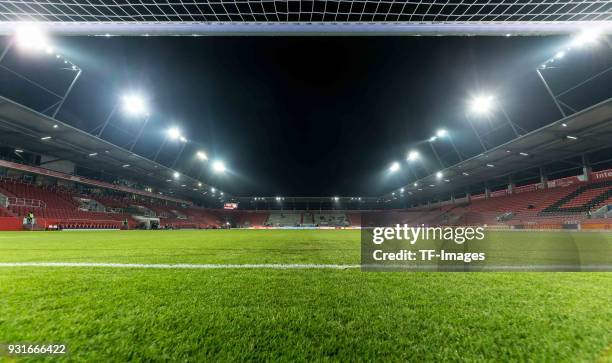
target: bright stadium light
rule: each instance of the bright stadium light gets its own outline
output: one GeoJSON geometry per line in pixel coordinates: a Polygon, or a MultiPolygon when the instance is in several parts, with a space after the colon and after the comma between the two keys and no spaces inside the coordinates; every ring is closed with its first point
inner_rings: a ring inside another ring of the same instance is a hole
{"type": "Polygon", "coordinates": [[[563,51],[559,51],[555,54],[554,58],[557,59],[561,59],[565,56],[565,52],[563,51]]]}
{"type": "Polygon", "coordinates": [[[435,142],[437,140],[437,136],[433,136],[428,139],[428,140],[431,144],[431,142],[435,142]]]}
{"type": "Polygon", "coordinates": [[[217,190],[213,187],[210,188],[212,189],[210,189],[212,193],[215,193],[216,191],[217,190]]]}
{"type": "Polygon", "coordinates": [[[197,183],[198,187],[202,187],[202,183],[200,182],[197,183]]]}
{"type": "Polygon", "coordinates": [[[339,197],[335,196],[334,198],[333,196],[333,200],[336,202],[340,201],[339,200],[339,197]]]}
{"type": "Polygon", "coordinates": [[[438,138],[442,138],[447,136],[448,135],[448,131],[445,129],[439,129],[436,131],[436,135],[438,138]]]}
{"type": "Polygon", "coordinates": [[[215,161],[212,166],[213,171],[216,173],[221,173],[225,172],[226,169],[224,163],[220,161],[215,161]]]}
{"type": "Polygon", "coordinates": [[[437,179],[442,179],[443,175],[442,171],[437,171],[435,175],[437,179]]]}
{"type": "Polygon", "coordinates": [[[414,150],[409,152],[407,157],[407,161],[413,161],[417,160],[420,156],[419,152],[414,150]]]}
{"type": "Polygon", "coordinates": [[[394,162],[390,165],[389,170],[391,172],[397,172],[400,168],[400,164],[398,162],[394,162]]]}
{"type": "Polygon", "coordinates": [[[572,45],[580,47],[587,45],[596,43],[599,38],[601,34],[598,29],[593,28],[591,29],[586,29],[582,31],[582,32],[575,36],[574,40],[572,41],[572,45]]]}
{"type": "Polygon", "coordinates": [[[494,99],[492,96],[477,96],[472,99],[470,103],[470,110],[475,113],[480,114],[485,114],[491,111],[493,107],[494,99]]]}
{"type": "Polygon", "coordinates": [[[180,136],[179,139],[182,143],[186,143],[188,141],[184,136],[180,136]]]}
{"type": "Polygon", "coordinates": [[[207,154],[203,151],[197,151],[196,156],[199,160],[205,161],[208,160],[207,154]]]}
{"type": "Polygon", "coordinates": [[[176,127],[173,127],[169,129],[168,128],[167,133],[169,138],[173,140],[176,140],[182,137],[180,129],[176,127]]]}
{"type": "Polygon", "coordinates": [[[180,173],[178,172],[174,172],[173,175],[174,179],[179,179],[180,175],[180,173]]]}
{"type": "Polygon", "coordinates": [[[50,48],[49,41],[46,33],[38,26],[34,24],[25,24],[17,29],[16,34],[16,40],[17,44],[21,49],[34,51],[38,51],[45,50],[50,48]]]}
{"type": "Polygon", "coordinates": [[[122,97],[123,108],[124,112],[128,114],[133,116],[146,115],[148,111],[147,108],[146,103],[144,99],[141,95],[135,94],[130,94],[122,97]]]}

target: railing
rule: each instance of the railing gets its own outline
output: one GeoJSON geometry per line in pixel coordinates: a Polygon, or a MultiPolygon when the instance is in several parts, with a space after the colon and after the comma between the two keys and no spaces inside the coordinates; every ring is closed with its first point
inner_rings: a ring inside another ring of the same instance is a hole
{"type": "Polygon", "coordinates": [[[40,200],[25,198],[10,197],[6,199],[8,200],[8,205],[18,206],[22,206],[40,208],[46,208],[46,203],[40,200]]]}

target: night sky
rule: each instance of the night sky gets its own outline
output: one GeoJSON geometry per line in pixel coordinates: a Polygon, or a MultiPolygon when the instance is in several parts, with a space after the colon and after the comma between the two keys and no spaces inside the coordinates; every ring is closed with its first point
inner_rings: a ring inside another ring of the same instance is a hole
{"type": "MultiPolygon", "coordinates": [[[[163,131],[171,125],[178,125],[188,138],[202,145],[188,145],[177,169],[238,196],[338,196],[379,195],[409,181],[411,177],[406,168],[394,176],[387,175],[388,165],[395,160],[403,162],[410,147],[418,147],[428,160],[424,167],[435,168],[428,144],[417,144],[432,135],[438,127],[447,127],[466,156],[479,152],[476,140],[465,119],[466,104],[471,96],[482,92],[494,94],[511,117],[528,131],[553,121],[560,117],[536,74],[535,67],[554,53],[567,37],[201,37],[78,38],[56,38],[58,49],[83,69],[83,74],[58,118],[87,131],[102,122],[120,96],[129,91],[139,91],[147,97],[153,115],[142,142],[136,148],[136,152],[150,157],[164,138],[163,131]],[[223,177],[216,177],[192,157],[198,148],[203,148],[211,159],[222,159],[230,170],[223,177]]],[[[135,132],[140,121],[117,116],[105,137],[118,145],[124,145],[129,137],[120,130],[135,132]]],[[[170,143],[162,152],[161,163],[171,164],[179,147],[170,143]]],[[[26,92],[10,97],[29,105],[47,102],[26,92]]],[[[438,150],[450,164],[454,157],[449,146],[441,143],[438,150]]],[[[606,84],[594,86],[595,91],[610,97],[606,84]]],[[[494,124],[500,120],[493,115],[487,122],[494,124]]],[[[19,66],[28,66],[22,58],[19,66]]],[[[508,133],[496,135],[502,140],[508,133]]]]}

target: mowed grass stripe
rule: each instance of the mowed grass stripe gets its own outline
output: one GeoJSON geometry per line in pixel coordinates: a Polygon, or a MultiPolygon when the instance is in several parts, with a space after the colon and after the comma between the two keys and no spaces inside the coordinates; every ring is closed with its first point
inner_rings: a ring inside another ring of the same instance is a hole
{"type": "Polygon", "coordinates": [[[604,273],[435,273],[362,273],[357,270],[232,270],[78,269],[25,268],[0,270],[0,342],[64,342],[70,347],[69,361],[312,361],[522,361],[593,362],[603,356],[612,339],[612,311],[608,303],[612,298],[612,275],[604,273]]]}
{"type": "Polygon", "coordinates": [[[0,262],[0,267],[91,267],[114,268],[132,268],[155,269],[347,269],[360,268],[360,265],[319,264],[140,264],[118,263],[100,263],[78,262],[20,262],[6,263],[0,262]]]}

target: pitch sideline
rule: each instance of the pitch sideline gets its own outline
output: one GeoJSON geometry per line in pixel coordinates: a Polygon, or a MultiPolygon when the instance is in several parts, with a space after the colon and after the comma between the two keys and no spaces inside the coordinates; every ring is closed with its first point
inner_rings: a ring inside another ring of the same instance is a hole
{"type": "Polygon", "coordinates": [[[94,267],[117,268],[134,268],[157,269],[351,269],[360,268],[360,265],[338,264],[149,264],[127,263],[106,263],[84,262],[6,262],[0,263],[0,267],[94,267]]]}

